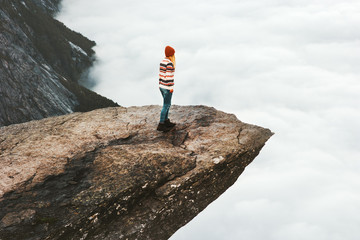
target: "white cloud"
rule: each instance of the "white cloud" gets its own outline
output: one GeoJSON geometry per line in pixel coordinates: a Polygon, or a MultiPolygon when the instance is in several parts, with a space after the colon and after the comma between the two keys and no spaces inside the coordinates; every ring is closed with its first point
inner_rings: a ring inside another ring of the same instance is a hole
{"type": "Polygon", "coordinates": [[[99,62],[92,70],[92,75],[98,82],[95,90],[125,106],[153,104],[161,104],[162,99],[157,87],[158,63],[163,56],[163,48],[167,45],[175,46],[177,59],[176,82],[173,103],[182,105],[193,104],[206,104],[237,115],[240,120],[267,127],[276,133],[253,163],[247,168],[236,184],[190,223],[175,234],[171,239],[195,239],[218,240],[222,239],[317,240],[356,240],[360,235],[359,225],[360,197],[360,93],[360,2],[356,0],[296,0],[250,0],[148,1],[114,1],[63,0],[63,11],[58,17],[67,25],[97,42],[96,50],[99,62]]]}

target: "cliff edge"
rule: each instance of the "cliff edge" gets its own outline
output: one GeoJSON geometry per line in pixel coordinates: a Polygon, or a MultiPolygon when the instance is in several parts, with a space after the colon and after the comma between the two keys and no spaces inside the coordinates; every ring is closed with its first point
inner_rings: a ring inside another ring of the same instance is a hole
{"type": "Polygon", "coordinates": [[[119,107],[100,109],[85,113],[77,113],[14,125],[0,128],[0,239],[138,239],[167,239],[178,229],[186,224],[234,183],[245,168],[259,153],[265,143],[273,134],[270,130],[241,122],[234,116],[206,106],[172,106],[171,119],[178,124],[175,129],[167,133],[156,131],[161,106],[125,107],[119,107]]]}

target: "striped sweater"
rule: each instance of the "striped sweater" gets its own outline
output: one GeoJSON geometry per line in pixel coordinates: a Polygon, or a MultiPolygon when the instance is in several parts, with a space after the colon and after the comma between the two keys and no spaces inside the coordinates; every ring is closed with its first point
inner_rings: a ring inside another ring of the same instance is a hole
{"type": "Polygon", "coordinates": [[[173,89],[174,83],[174,75],[175,69],[173,64],[169,59],[165,58],[160,62],[159,82],[159,86],[160,88],[169,89],[169,90],[173,89]]]}

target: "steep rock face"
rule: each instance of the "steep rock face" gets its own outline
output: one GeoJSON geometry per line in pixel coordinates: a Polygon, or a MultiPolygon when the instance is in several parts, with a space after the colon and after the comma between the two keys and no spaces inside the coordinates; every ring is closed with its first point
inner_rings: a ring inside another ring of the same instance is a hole
{"type": "Polygon", "coordinates": [[[14,125],[0,128],[0,239],[159,239],[168,239],[175,231],[188,222],[233,184],[246,167],[257,155],[272,134],[270,130],[241,122],[234,116],[206,106],[172,106],[171,119],[178,123],[175,129],[167,133],[156,131],[161,106],[145,106],[125,108],[107,108],[85,113],[77,113],[14,125]]]}
{"type": "Polygon", "coordinates": [[[61,1],[62,0],[30,0],[31,2],[35,4],[41,9],[45,12],[46,12],[50,15],[52,15],[58,12],[59,10],[59,5],[61,1]]]}
{"type": "Polygon", "coordinates": [[[118,106],[115,103],[77,84],[78,79],[85,78],[84,74],[94,61],[92,46],[96,44],[81,35],[70,30],[50,16],[57,10],[58,0],[33,0],[29,1],[13,0],[0,0],[0,126],[8,125],[46,117],[70,113],[74,111],[85,111],[108,106],[118,106]]]}

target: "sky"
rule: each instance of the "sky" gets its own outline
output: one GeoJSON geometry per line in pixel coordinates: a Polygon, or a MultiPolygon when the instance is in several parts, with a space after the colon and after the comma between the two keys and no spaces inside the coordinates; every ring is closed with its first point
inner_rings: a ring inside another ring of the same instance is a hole
{"type": "Polygon", "coordinates": [[[97,62],[89,74],[94,82],[92,89],[126,107],[137,105],[162,104],[162,98],[158,88],[158,69],[166,44],[175,47],[177,63],[175,77],[175,87],[172,103],[179,105],[207,105],[236,115],[239,120],[271,129],[275,134],[267,143],[258,156],[245,170],[236,183],[188,224],[176,232],[170,239],[223,240],[241,239],[260,240],[360,240],[360,49],[360,2],[356,0],[215,0],[182,1],[96,0],[62,0],[62,9],[57,18],[71,28],[96,41],[97,62]]]}

